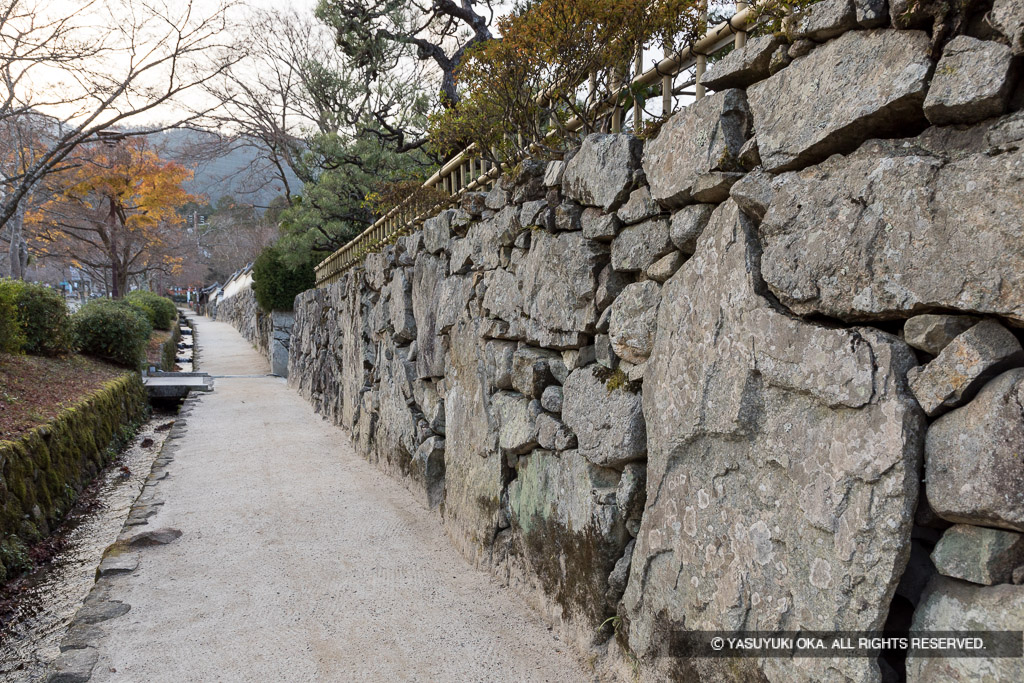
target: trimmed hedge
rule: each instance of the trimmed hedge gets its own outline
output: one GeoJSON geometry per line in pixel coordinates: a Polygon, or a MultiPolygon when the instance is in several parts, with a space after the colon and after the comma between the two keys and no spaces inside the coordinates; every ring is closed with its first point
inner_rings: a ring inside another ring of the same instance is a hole
{"type": "Polygon", "coordinates": [[[146,359],[146,351],[152,330],[149,318],[137,308],[126,302],[98,298],[86,304],[72,316],[72,327],[75,344],[80,352],[132,368],[140,368],[146,359]]]}
{"type": "Polygon", "coordinates": [[[9,353],[20,353],[26,342],[24,333],[19,322],[15,293],[13,289],[6,287],[0,287],[0,352],[9,353]]]}
{"type": "Polygon", "coordinates": [[[141,290],[136,290],[125,296],[123,301],[145,312],[153,328],[163,330],[171,330],[177,318],[177,309],[174,303],[170,299],[160,296],[153,292],[141,290]]]}
{"type": "Polygon", "coordinates": [[[294,299],[298,294],[315,286],[315,272],[312,264],[305,264],[297,268],[291,268],[285,265],[277,248],[272,246],[263,249],[255,261],[253,267],[253,290],[260,306],[265,312],[278,311],[293,311],[294,299]]]}
{"type": "Polygon", "coordinates": [[[67,354],[71,349],[71,337],[69,312],[63,295],[57,291],[42,285],[16,280],[5,279],[0,281],[0,291],[13,295],[17,312],[17,320],[24,337],[22,350],[30,355],[49,356],[58,356],[67,354]]]}
{"type": "Polygon", "coordinates": [[[27,568],[27,548],[50,533],[69,510],[83,489],[129,440],[148,412],[146,391],[138,373],[126,373],[72,407],[65,410],[52,421],[33,430],[16,441],[0,441],[0,463],[2,467],[3,489],[0,493],[0,582],[27,568]]]}

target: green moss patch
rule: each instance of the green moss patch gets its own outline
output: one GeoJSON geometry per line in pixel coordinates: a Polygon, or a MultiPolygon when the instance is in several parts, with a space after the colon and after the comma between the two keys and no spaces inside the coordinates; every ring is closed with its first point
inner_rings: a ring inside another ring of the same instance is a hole
{"type": "Polygon", "coordinates": [[[104,384],[102,388],[71,407],[65,409],[51,421],[34,429],[14,440],[0,442],[0,581],[24,569],[23,550],[47,535],[70,509],[81,491],[130,439],[148,411],[146,392],[138,373],[126,373],[104,384]]]}

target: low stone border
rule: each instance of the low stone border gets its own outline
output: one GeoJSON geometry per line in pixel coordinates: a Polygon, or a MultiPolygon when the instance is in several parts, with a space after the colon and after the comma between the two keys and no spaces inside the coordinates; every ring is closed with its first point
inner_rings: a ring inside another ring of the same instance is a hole
{"type": "Polygon", "coordinates": [[[145,548],[171,543],[182,535],[179,530],[167,528],[147,529],[148,521],[165,502],[157,496],[157,484],[170,476],[169,468],[187,427],[187,419],[201,397],[193,396],[185,400],[138,497],[132,507],[116,542],[106,549],[96,573],[96,582],[70,624],[60,646],[61,654],[51,664],[46,683],[83,683],[89,680],[99,657],[99,644],[106,634],[101,626],[103,622],[120,617],[130,611],[131,606],[112,597],[114,585],[120,577],[133,573],[139,565],[145,548]]]}

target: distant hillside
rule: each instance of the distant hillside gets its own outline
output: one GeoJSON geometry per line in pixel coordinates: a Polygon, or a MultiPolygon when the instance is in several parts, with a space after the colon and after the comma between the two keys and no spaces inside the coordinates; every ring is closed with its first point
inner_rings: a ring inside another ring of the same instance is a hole
{"type": "MultiPolygon", "coordinates": [[[[261,159],[256,148],[237,141],[228,141],[215,134],[192,130],[173,130],[149,136],[150,142],[158,149],[161,156],[178,162],[194,171],[194,178],[186,186],[187,191],[194,194],[207,196],[210,202],[214,203],[222,196],[231,195],[241,202],[250,203],[258,207],[266,207],[275,197],[284,194],[284,187],[274,168],[265,159],[261,159]]],[[[301,192],[302,184],[289,170],[287,175],[290,189],[293,194],[301,192]]]]}

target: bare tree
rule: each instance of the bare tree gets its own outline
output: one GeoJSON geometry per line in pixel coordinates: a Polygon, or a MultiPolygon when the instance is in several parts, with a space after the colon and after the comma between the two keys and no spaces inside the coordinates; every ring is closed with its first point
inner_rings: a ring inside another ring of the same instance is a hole
{"type": "MultiPolygon", "coordinates": [[[[144,134],[203,120],[209,108],[185,101],[185,97],[229,67],[232,60],[223,40],[229,28],[228,0],[219,0],[213,7],[197,0],[82,0],[57,7],[42,0],[0,0],[0,122],[12,125],[28,116],[46,116],[50,127],[41,145],[17,167],[5,166],[0,184],[0,229],[25,210],[24,203],[46,175],[70,169],[72,152],[80,145],[97,140],[144,134]],[[172,116],[169,123],[146,126],[144,119],[159,114],[172,116]]],[[[18,157],[7,148],[0,157],[18,157]]],[[[11,249],[22,239],[12,234],[11,249]]],[[[18,144],[7,137],[5,145],[18,144]]]]}

